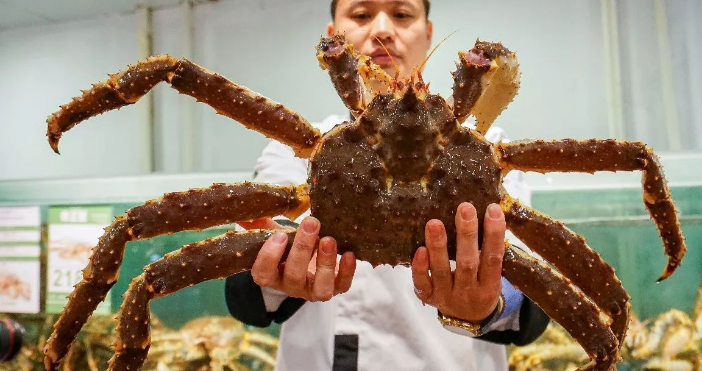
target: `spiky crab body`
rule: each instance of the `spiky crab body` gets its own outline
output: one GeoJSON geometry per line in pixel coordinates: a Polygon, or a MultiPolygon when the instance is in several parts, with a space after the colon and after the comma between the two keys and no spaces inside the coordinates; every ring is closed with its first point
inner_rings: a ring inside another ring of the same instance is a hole
{"type": "Polygon", "coordinates": [[[409,265],[417,247],[424,245],[424,224],[432,218],[444,221],[449,237],[449,257],[455,258],[455,231],[454,216],[457,206],[464,201],[472,202],[482,215],[490,203],[499,203],[502,174],[495,154],[490,144],[478,133],[460,126],[443,98],[432,94],[420,100],[414,91],[408,91],[399,100],[389,94],[376,96],[361,117],[355,122],[342,124],[326,134],[311,159],[310,176],[310,195],[311,211],[321,222],[322,234],[336,237],[340,251],[353,251],[357,259],[368,261],[372,264],[409,265]]]}

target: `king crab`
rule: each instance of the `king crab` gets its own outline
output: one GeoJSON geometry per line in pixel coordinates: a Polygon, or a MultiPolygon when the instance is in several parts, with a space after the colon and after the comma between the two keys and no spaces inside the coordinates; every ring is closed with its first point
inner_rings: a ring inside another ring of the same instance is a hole
{"type": "MultiPolygon", "coordinates": [[[[321,221],[321,234],[336,238],[340,254],[349,251],[372,264],[409,265],[416,249],[424,244],[424,225],[432,218],[441,220],[447,228],[449,257],[456,259],[454,211],[461,202],[469,201],[476,207],[480,221],[489,203],[499,203],[504,211],[508,229],[545,260],[538,259],[506,243],[502,274],[557,322],[585,349],[591,361],[584,369],[609,370],[617,361],[628,323],[629,297],[612,269],[582,238],[560,223],[510,197],[502,186],[503,176],[512,169],[543,172],[643,171],[644,201],[662,236],[668,263],[660,279],[670,276],[679,264],[686,250],[671,195],[656,155],[642,143],[611,140],[556,140],[490,144],[483,136],[495,119],[514,97],[520,84],[516,55],[498,43],[477,42],[472,50],[460,52],[450,101],[429,93],[418,66],[407,79],[393,78],[339,37],[323,38],[316,49],[321,68],[328,70],[334,87],[354,117],[323,135],[295,112],[191,62],[162,56],[148,58],[96,85],[49,117],[47,137],[56,152],[61,135],[86,118],[133,103],[162,81],[248,127],[292,147],[297,156],[310,159],[309,184],[288,187],[253,183],[215,184],[211,187],[171,193],[133,208],[110,224],[94,249],[82,281],[76,287],[60,317],[45,350],[46,369],[55,369],[83,324],[116,281],[126,242],[187,230],[199,230],[221,224],[284,215],[293,219],[309,209],[321,221]],[[477,119],[475,131],[460,125],[471,114],[477,119]],[[373,82],[386,84],[389,92],[373,91],[373,82]]],[[[150,347],[148,302],[207,280],[223,278],[250,269],[261,247],[273,230],[256,230],[241,233],[232,231],[221,236],[188,245],[145,267],[144,273],[132,280],[118,316],[116,351],[109,369],[139,369],[150,347]]],[[[295,230],[287,229],[289,250],[295,230]]]]}

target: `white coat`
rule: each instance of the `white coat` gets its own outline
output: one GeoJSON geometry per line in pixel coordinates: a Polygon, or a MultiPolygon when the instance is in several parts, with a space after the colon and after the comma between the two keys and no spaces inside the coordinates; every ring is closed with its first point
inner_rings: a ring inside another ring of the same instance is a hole
{"type": "MultiPolygon", "coordinates": [[[[383,370],[426,371],[504,371],[508,370],[505,347],[448,331],[438,322],[436,308],[421,303],[414,294],[411,270],[406,267],[380,266],[374,269],[367,263],[359,260],[350,290],[326,302],[306,303],[282,325],[276,371],[332,371],[335,335],[358,334],[358,370],[365,371],[383,370]]],[[[255,181],[282,185],[306,183],[308,160],[295,157],[291,148],[273,140],[264,150],[257,163],[255,181]]],[[[504,181],[507,192],[525,204],[530,205],[530,191],[523,181],[521,172],[510,172],[504,181]]],[[[281,292],[264,288],[263,295],[268,312],[275,311],[286,296],[281,292]]],[[[315,126],[324,133],[347,118],[339,116],[331,116],[315,126]]],[[[496,323],[499,328],[518,330],[518,309],[515,314],[496,323]]],[[[503,130],[494,126],[487,132],[486,139],[494,143],[507,140],[503,130]]],[[[508,232],[508,236],[514,244],[519,242],[508,232]]]]}

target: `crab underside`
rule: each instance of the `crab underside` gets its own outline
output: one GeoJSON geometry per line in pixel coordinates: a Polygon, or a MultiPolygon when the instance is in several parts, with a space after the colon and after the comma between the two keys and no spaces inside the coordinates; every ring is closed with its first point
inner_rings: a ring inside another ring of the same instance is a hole
{"type": "MultiPolygon", "coordinates": [[[[321,221],[321,234],[335,237],[341,252],[353,251],[356,257],[374,264],[409,264],[416,249],[424,244],[423,227],[430,218],[442,219],[449,236],[455,236],[454,213],[460,202],[473,202],[481,220],[488,203],[500,203],[505,213],[508,228],[540,258],[507,244],[502,274],[557,322],[585,349],[591,361],[582,369],[609,370],[617,361],[628,323],[629,298],[612,268],[579,236],[560,223],[510,197],[502,185],[503,176],[512,169],[543,172],[643,171],[644,201],[661,234],[669,261],[660,279],[668,277],[680,263],[686,249],[670,193],[656,155],[642,143],[610,140],[558,140],[492,144],[483,137],[494,120],[515,96],[520,83],[516,55],[497,43],[477,42],[472,50],[459,52],[452,98],[448,101],[429,93],[418,67],[406,81],[392,78],[365,56],[354,51],[341,35],[322,39],[316,50],[321,67],[328,70],[336,90],[356,120],[339,125],[323,135],[295,112],[191,62],[162,56],[148,58],[96,85],[49,117],[47,137],[56,152],[61,135],[86,118],[134,103],[160,81],[213,107],[216,111],[293,148],[298,157],[310,158],[309,185],[281,186],[249,183],[215,184],[211,187],[171,193],[130,210],[107,227],[57,323],[45,350],[45,368],[55,370],[88,317],[117,280],[126,242],[187,230],[199,230],[218,225],[280,215],[294,219],[308,209],[321,221]],[[471,114],[476,118],[476,130],[460,125],[471,114]]],[[[136,370],[142,365],[150,347],[149,301],[207,280],[223,278],[250,269],[262,244],[274,230],[229,233],[185,246],[150,265],[130,284],[120,311],[114,355],[109,365],[112,370],[136,370]]],[[[455,240],[449,240],[449,257],[455,258],[455,240]]],[[[286,228],[289,251],[295,230],[286,228]]]]}

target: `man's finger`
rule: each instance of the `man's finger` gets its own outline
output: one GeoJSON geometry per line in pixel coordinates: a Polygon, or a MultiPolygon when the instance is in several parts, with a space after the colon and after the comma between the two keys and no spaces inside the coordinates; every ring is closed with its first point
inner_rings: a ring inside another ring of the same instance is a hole
{"type": "Polygon", "coordinates": [[[267,287],[278,288],[280,285],[280,275],[278,269],[279,264],[286,247],[288,238],[286,233],[279,231],[266,240],[258,254],[251,271],[252,277],[257,284],[262,287],[267,287]]]}
{"type": "Polygon", "coordinates": [[[284,291],[292,296],[299,296],[304,295],[307,291],[307,278],[308,266],[316,245],[320,226],[319,221],[313,217],[306,217],[300,225],[296,233],[291,250],[286,261],[283,277],[284,291]]]}
{"type": "Polygon", "coordinates": [[[462,203],[457,210],[455,221],[457,231],[456,262],[456,268],[453,287],[454,291],[466,290],[477,285],[478,280],[478,271],[480,254],[478,248],[478,222],[477,213],[475,207],[469,203],[462,203]]]}
{"type": "Polygon", "coordinates": [[[271,218],[262,218],[258,219],[249,221],[240,221],[236,223],[243,227],[243,228],[248,230],[253,229],[279,229],[283,227],[271,218]]]}
{"type": "Polygon", "coordinates": [[[429,275],[429,259],[428,252],[426,247],[420,247],[416,252],[412,262],[412,266],[411,266],[413,282],[415,287],[415,293],[420,300],[424,302],[429,302],[433,293],[433,288],[432,281],[429,275]]]}
{"type": "Polygon", "coordinates": [[[330,237],[324,237],[319,241],[316,263],[316,272],[315,272],[311,295],[313,301],[327,301],[331,299],[334,294],[335,284],[335,274],[337,250],[337,246],[335,240],[330,237]]]}
{"type": "Polygon", "coordinates": [[[444,296],[449,295],[453,285],[453,280],[450,263],[448,257],[446,232],[442,222],[438,220],[431,220],[426,224],[425,231],[425,240],[429,255],[429,266],[431,273],[431,277],[434,299],[444,300],[444,296]],[[439,298],[435,297],[438,295],[442,296],[439,298]]]}
{"type": "Polygon", "coordinates": [[[335,294],[344,293],[350,289],[355,271],[356,265],[356,260],[354,254],[351,252],[345,252],[342,256],[339,262],[338,271],[336,275],[335,282],[335,294]]]}
{"type": "Polygon", "coordinates": [[[502,264],[505,248],[504,242],[505,228],[505,220],[504,215],[499,205],[492,204],[488,206],[484,221],[484,232],[482,249],[480,255],[480,262],[478,275],[478,279],[481,287],[497,287],[500,283],[502,264]]]}

